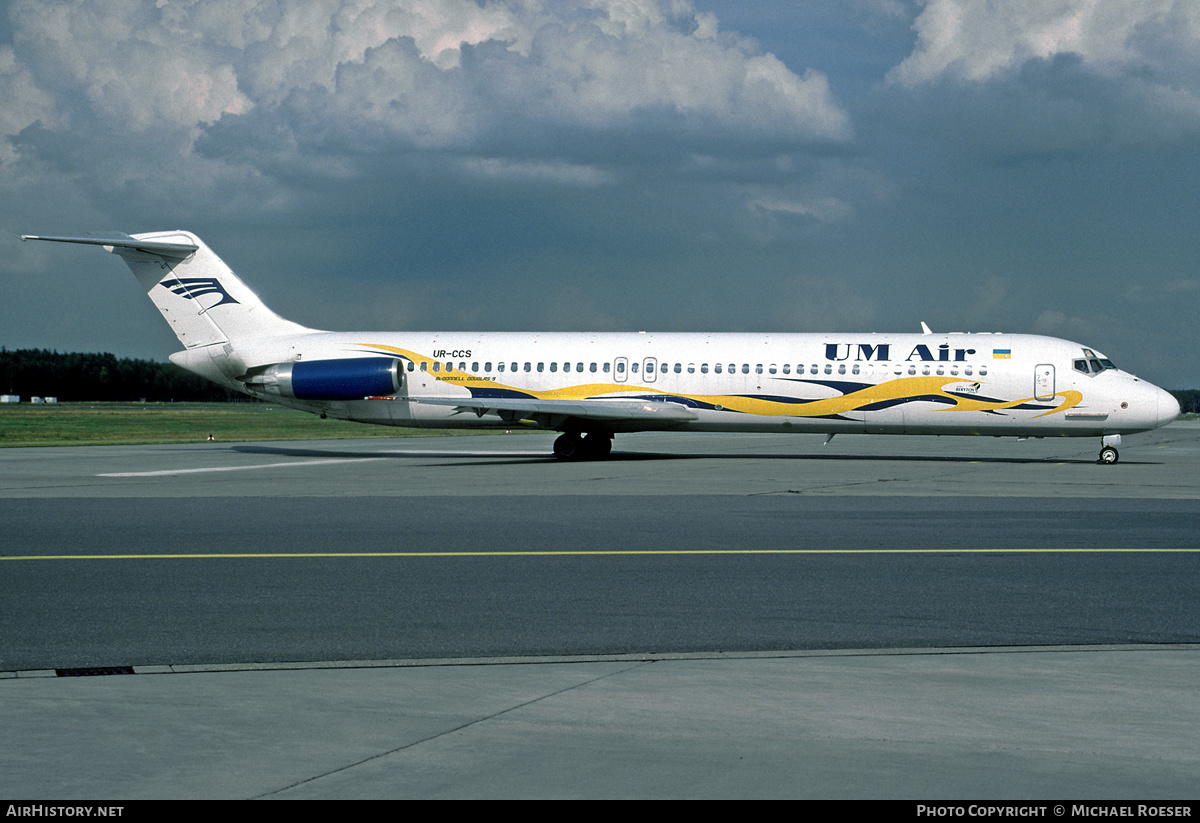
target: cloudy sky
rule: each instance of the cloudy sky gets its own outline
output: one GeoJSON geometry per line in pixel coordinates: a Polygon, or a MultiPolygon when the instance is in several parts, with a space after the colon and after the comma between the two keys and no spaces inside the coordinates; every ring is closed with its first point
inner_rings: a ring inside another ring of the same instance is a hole
{"type": "MultiPolygon", "coordinates": [[[[1034,332],[1066,337],[1102,350],[1122,366],[1170,388],[1200,388],[1200,347],[1194,344],[1200,298],[1200,4],[1189,0],[970,0],[718,3],[707,0],[9,0],[0,16],[0,228],[17,233],[135,232],[185,228],[200,234],[278,313],[313,327],[333,329],[916,331],[923,320],[936,330],[1034,332]]],[[[164,359],[179,346],[120,260],[95,249],[26,243],[0,235],[0,344],[164,359]]]]}

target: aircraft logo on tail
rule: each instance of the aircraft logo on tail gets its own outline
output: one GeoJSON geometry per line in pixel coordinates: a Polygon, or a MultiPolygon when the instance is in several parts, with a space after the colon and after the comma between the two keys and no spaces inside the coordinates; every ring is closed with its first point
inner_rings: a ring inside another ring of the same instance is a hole
{"type": "Polygon", "coordinates": [[[169,278],[159,282],[162,286],[178,296],[191,300],[207,294],[221,294],[221,300],[207,308],[212,308],[228,303],[238,303],[238,301],[232,298],[216,278],[169,278]]]}

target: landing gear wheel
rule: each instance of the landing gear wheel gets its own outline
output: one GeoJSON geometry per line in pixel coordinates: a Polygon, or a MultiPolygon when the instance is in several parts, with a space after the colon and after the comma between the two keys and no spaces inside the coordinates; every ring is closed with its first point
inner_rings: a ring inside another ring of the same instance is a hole
{"type": "Polygon", "coordinates": [[[603,460],[609,456],[612,446],[612,438],[603,434],[591,433],[584,436],[582,443],[584,450],[585,458],[590,459],[603,460]]]}
{"type": "Polygon", "coordinates": [[[612,439],[610,435],[595,433],[583,434],[568,432],[561,435],[554,443],[553,452],[556,458],[563,461],[600,460],[607,458],[611,451],[612,445],[612,439]]]}
{"type": "Polygon", "coordinates": [[[553,453],[556,458],[563,461],[572,461],[582,459],[584,451],[582,439],[576,434],[572,433],[565,433],[555,440],[553,447],[553,453]]]}
{"type": "Polygon", "coordinates": [[[1113,464],[1117,462],[1119,458],[1118,450],[1110,446],[1102,448],[1099,457],[1099,462],[1105,464],[1113,464]]]}

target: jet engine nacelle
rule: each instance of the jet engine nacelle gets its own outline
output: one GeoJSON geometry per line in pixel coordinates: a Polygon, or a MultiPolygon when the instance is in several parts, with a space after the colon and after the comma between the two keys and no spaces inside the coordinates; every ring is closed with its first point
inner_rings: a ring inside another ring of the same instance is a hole
{"type": "Polygon", "coordinates": [[[395,395],[403,385],[403,362],[393,358],[369,357],[365,358],[290,362],[253,369],[241,380],[252,390],[303,400],[355,400],[367,397],[395,395]]]}

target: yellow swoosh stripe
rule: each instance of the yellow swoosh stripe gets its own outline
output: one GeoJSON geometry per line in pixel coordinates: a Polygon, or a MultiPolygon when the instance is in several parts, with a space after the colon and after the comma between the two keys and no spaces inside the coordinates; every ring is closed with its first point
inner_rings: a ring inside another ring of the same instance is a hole
{"type": "MultiPolygon", "coordinates": [[[[946,385],[965,382],[962,377],[916,376],[892,380],[835,397],[794,404],[751,397],[720,395],[676,395],[705,404],[720,406],[726,410],[762,416],[819,417],[855,411],[878,403],[927,396],[935,396],[951,400],[954,405],[942,411],[994,411],[1013,408],[1038,400],[1033,397],[1004,402],[979,400],[945,392],[946,385]]],[[[664,393],[659,389],[639,385],[606,383],[581,384],[548,391],[535,391],[503,384],[490,379],[471,376],[470,385],[518,392],[537,399],[560,399],[579,400],[620,393],[664,393]]],[[[359,344],[366,347],[399,355],[426,365],[426,374],[440,381],[460,385],[461,381],[430,371],[435,360],[405,349],[381,344],[359,344]]],[[[1065,390],[1055,394],[1063,400],[1056,408],[1034,416],[1038,418],[1065,411],[1078,405],[1083,399],[1082,392],[1065,390]]]]}

